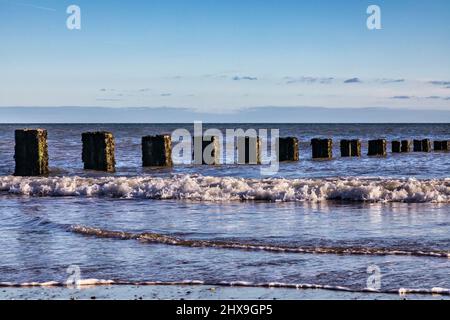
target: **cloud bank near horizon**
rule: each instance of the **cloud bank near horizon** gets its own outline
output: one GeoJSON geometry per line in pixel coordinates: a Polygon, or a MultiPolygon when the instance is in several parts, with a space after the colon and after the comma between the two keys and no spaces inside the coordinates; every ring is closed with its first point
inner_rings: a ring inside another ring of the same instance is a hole
{"type": "Polygon", "coordinates": [[[64,105],[117,107],[138,106],[158,107],[163,106],[171,107],[186,106],[204,111],[227,112],[240,109],[244,106],[255,107],[264,105],[303,106],[329,106],[347,108],[386,106],[396,108],[435,109],[450,110],[450,91],[445,80],[416,80],[401,78],[372,78],[354,77],[350,78],[331,76],[287,76],[277,77],[258,75],[217,75],[181,77],[152,78],[142,83],[123,84],[118,83],[92,87],[88,86],[75,87],[68,91],[59,88],[57,84],[53,85],[46,83],[44,88],[21,86],[11,90],[0,86],[0,106],[59,106],[64,105]],[[19,98],[14,98],[15,93],[19,98]]]}

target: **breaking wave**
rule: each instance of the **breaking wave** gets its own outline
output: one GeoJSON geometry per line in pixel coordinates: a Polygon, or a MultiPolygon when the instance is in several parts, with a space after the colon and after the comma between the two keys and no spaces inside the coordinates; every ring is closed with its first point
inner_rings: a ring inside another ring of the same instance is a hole
{"type": "Polygon", "coordinates": [[[255,251],[262,251],[278,253],[318,254],[356,255],[381,255],[412,256],[425,257],[450,258],[450,252],[439,250],[432,251],[416,250],[404,250],[388,248],[360,247],[339,247],[309,246],[293,246],[271,245],[260,243],[249,243],[228,241],[206,240],[198,240],[184,239],[172,236],[155,233],[146,232],[142,233],[133,233],[121,231],[113,231],[90,227],[77,225],[67,227],[69,231],[74,233],[101,238],[109,238],[123,240],[137,240],[146,243],[152,243],[169,245],[186,247],[228,249],[255,251]]]}
{"type": "Polygon", "coordinates": [[[379,290],[368,288],[353,288],[342,286],[338,286],[317,284],[295,283],[272,282],[262,283],[243,281],[207,281],[195,280],[173,281],[131,281],[92,279],[81,279],[74,283],[69,283],[53,281],[43,282],[28,282],[22,283],[0,282],[0,287],[28,288],[31,287],[69,287],[76,286],[80,287],[101,286],[165,286],[215,286],[228,287],[279,288],[303,290],[310,289],[316,289],[360,293],[398,294],[401,295],[413,294],[432,295],[438,294],[441,295],[450,295],[450,289],[438,287],[430,288],[432,289],[418,288],[419,289],[406,288],[379,290]]]}
{"type": "Polygon", "coordinates": [[[74,177],[51,177],[45,178],[4,176],[0,178],[0,191],[12,194],[35,196],[66,196],[109,197],[129,199],[175,199],[201,201],[246,201],[251,200],[273,202],[297,202],[335,200],[381,202],[397,202],[420,203],[424,202],[443,203],[450,203],[450,178],[438,179],[392,179],[380,178],[376,179],[362,178],[293,179],[272,178],[268,179],[251,179],[232,177],[218,177],[195,175],[174,175],[169,177],[152,177],[148,176],[130,177],[110,177],[96,178],[74,177]]]}

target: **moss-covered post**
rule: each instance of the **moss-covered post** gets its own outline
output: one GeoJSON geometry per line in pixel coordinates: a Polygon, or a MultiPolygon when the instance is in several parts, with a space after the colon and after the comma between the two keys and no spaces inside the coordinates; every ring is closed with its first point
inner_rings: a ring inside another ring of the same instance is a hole
{"type": "Polygon", "coordinates": [[[369,140],[368,145],[368,156],[385,156],[387,155],[386,148],[386,144],[387,144],[385,139],[378,139],[374,140],[369,140]]]}
{"type": "Polygon", "coordinates": [[[392,153],[406,153],[410,152],[410,141],[408,140],[402,140],[400,141],[392,141],[392,153]]]}
{"type": "Polygon", "coordinates": [[[361,155],[361,144],[359,139],[355,139],[349,140],[344,139],[340,141],[340,145],[341,157],[360,157],[361,155]]]}
{"type": "Polygon", "coordinates": [[[220,164],[220,141],[219,137],[215,136],[199,136],[194,138],[193,160],[194,164],[201,165],[216,165],[220,164]]]}
{"type": "Polygon", "coordinates": [[[417,139],[413,140],[413,151],[416,152],[421,152],[422,150],[422,141],[420,140],[415,140],[417,139]]]}
{"type": "Polygon", "coordinates": [[[431,152],[432,148],[431,150],[431,143],[430,139],[423,139],[422,142],[422,151],[425,152],[431,152]]]}
{"type": "Polygon", "coordinates": [[[441,151],[442,149],[442,142],[440,141],[434,141],[433,146],[434,151],[441,151]]]}
{"type": "Polygon", "coordinates": [[[146,136],[142,137],[142,161],[143,167],[152,167],[172,166],[172,152],[171,135],[155,135],[153,136],[146,136]]]}
{"type": "Polygon", "coordinates": [[[406,153],[410,152],[410,148],[411,144],[409,140],[402,140],[401,143],[401,151],[402,153],[406,153]]]}
{"type": "Polygon", "coordinates": [[[34,176],[45,175],[49,173],[48,162],[48,156],[47,133],[46,129],[21,129],[15,131],[15,176],[34,176]]]}
{"type": "Polygon", "coordinates": [[[82,154],[82,159],[84,163],[84,169],[89,170],[93,170],[109,172],[115,172],[115,143],[113,134],[109,132],[100,131],[98,132],[87,132],[82,134],[82,141],[83,145],[82,154]]]}
{"type": "Polygon", "coordinates": [[[279,162],[290,161],[298,161],[299,159],[299,150],[298,139],[295,137],[282,137],[278,138],[278,160],[279,162]]]}
{"type": "Polygon", "coordinates": [[[237,138],[237,147],[238,155],[237,164],[261,164],[261,141],[259,137],[241,136],[237,138]]]}
{"type": "Polygon", "coordinates": [[[392,141],[391,143],[392,149],[392,153],[400,153],[401,151],[401,142],[399,141],[392,141]]]}
{"type": "Polygon", "coordinates": [[[431,143],[430,139],[424,139],[420,140],[414,140],[413,142],[414,152],[430,152],[431,150],[431,143]]]}
{"type": "Polygon", "coordinates": [[[445,141],[434,141],[434,151],[449,151],[449,141],[447,140],[443,140],[445,141]]]}
{"type": "Polygon", "coordinates": [[[311,140],[312,152],[312,158],[317,159],[331,159],[332,157],[332,139],[318,139],[316,138],[311,140]]]}

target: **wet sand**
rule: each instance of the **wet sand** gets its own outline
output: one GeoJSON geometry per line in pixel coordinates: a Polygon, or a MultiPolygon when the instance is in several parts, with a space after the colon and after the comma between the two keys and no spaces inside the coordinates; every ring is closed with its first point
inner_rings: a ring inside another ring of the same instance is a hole
{"type": "Polygon", "coordinates": [[[251,299],[260,300],[307,300],[311,299],[338,300],[342,299],[351,300],[370,300],[374,299],[383,300],[412,300],[417,299],[444,300],[449,300],[450,296],[432,295],[404,295],[388,294],[339,292],[328,290],[319,290],[315,289],[303,290],[272,288],[247,288],[225,287],[199,286],[125,286],[102,286],[84,287],[81,289],[73,289],[65,287],[39,288],[0,288],[0,299],[5,300],[42,300],[54,299],[69,300],[155,300],[161,299],[166,300],[176,299],[195,300],[219,300],[228,299],[232,300],[237,299],[247,300],[251,299]]]}

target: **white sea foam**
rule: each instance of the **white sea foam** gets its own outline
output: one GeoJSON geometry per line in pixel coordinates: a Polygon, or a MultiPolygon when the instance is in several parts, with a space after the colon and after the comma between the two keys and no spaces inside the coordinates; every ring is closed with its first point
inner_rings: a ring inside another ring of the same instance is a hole
{"type": "MultiPolygon", "coordinates": [[[[250,287],[259,288],[279,288],[303,290],[310,289],[316,289],[362,293],[373,293],[394,294],[405,295],[410,294],[433,295],[450,295],[450,289],[437,287],[429,289],[425,288],[405,288],[381,290],[376,290],[369,288],[356,288],[341,286],[321,284],[295,283],[274,282],[260,283],[245,281],[209,281],[193,280],[171,281],[130,281],[94,279],[87,279],[77,285],[81,287],[86,286],[161,286],[203,286],[240,287],[246,288],[250,287]]],[[[9,287],[23,288],[32,287],[65,287],[68,285],[63,282],[49,281],[47,282],[28,282],[22,283],[4,282],[0,282],[0,287],[8,288],[9,287]]]]}
{"type": "Polygon", "coordinates": [[[114,231],[85,226],[79,225],[72,225],[67,230],[81,235],[124,240],[138,240],[144,243],[156,243],[175,246],[194,247],[206,247],[220,249],[224,249],[265,251],[277,253],[317,254],[361,255],[386,255],[409,256],[423,256],[441,258],[448,258],[449,252],[445,251],[427,250],[429,251],[410,249],[403,250],[388,248],[361,247],[315,246],[298,246],[266,245],[254,243],[247,243],[232,241],[202,240],[183,239],[167,235],[149,232],[139,233],[134,234],[129,232],[121,231],[114,231]]]}
{"type": "Polygon", "coordinates": [[[200,201],[233,201],[254,200],[276,202],[291,202],[337,200],[381,202],[400,202],[419,203],[423,202],[450,203],[450,178],[421,180],[412,178],[406,179],[333,178],[323,179],[249,179],[233,177],[216,177],[196,175],[174,175],[169,177],[152,177],[148,176],[128,177],[85,178],[79,177],[60,177],[38,178],[5,176],[0,178],[0,191],[12,194],[35,196],[57,196],[114,197],[131,199],[136,198],[159,199],[180,199],[200,201]]]}

